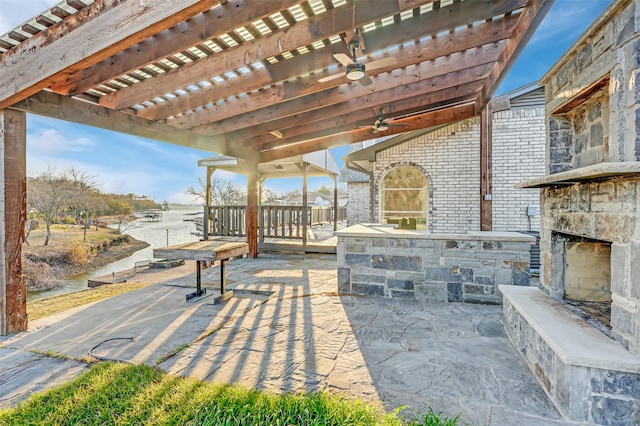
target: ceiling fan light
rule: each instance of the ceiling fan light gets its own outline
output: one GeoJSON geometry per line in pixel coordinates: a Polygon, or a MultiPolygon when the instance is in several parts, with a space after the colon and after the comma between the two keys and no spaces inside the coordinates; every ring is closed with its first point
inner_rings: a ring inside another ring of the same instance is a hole
{"type": "Polygon", "coordinates": [[[365,76],[365,67],[363,64],[355,63],[354,63],[349,65],[346,68],[346,77],[351,80],[358,80],[365,76]]]}
{"type": "Polygon", "coordinates": [[[381,131],[385,131],[388,130],[389,126],[389,123],[385,121],[383,121],[377,126],[377,130],[381,131]]]}

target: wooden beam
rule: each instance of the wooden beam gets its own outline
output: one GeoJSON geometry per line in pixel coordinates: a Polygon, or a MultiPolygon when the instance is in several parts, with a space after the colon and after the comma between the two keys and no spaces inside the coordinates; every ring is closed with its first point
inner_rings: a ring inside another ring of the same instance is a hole
{"type": "MultiPolygon", "coordinates": [[[[273,161],[320,150],[372,139],[370,129],[361,129],[347,133],[334,135],[307,141],[302,143],[283,146],[262,152],[260,161],[263,162],[273,161]]],[[[469,118],[475,116],[475,109],[473,103],[429,112],[414,118],[414,123],[413,127],[398,128],[393,128],[386,132],[386,135],[391,135],[453,122],[469,118]]]]}
{"type": "Polygon", "coordinates": [[[213,0],[147,0],[143,1],[99,0],[94,3],[30,38],[14,48],[0,55],[0,67],[3,71],[0,75],[0,108],[5,108],[65,78],[69,75],[112,56],[116,53],[163,31],[210,8],[217,3],[213,0]]]}
{"type": "Polygon", "coordinates": [[[251,152],[245,148],[239,150],[234,147],[238,144],[228,140],[223,136],[212,137],[197,135],[189,132],[179,131],[160,122],[153,122],[128,114],[112,110],[93,104],[72,98],[61,96],[51,92],[41,92],[11,106],[12,109],[28,112],[53,118],[131,135],[174,144],[196,149],[247,158],[251,152]]]}
{"type": "Polygon", "coordinates": [[[481,113],[480,128],[480,231],[492,231],[492,226],[492,155],[492,115],[490,102],[481,113]]]}
{"type": "Polygon", "coordinates": [[[389,16],[431,1],[432,0],[416,0],[413,4],[400,7],[396,1],[382,1],[372,2],[371,6],[358,11],[358,16],[354,18],[351,7],[339,7],[290,26],[286,31],[275,31],[271,34],[226,50],[222,61],[221,55],[214,55],[184,66],[110,94],[101,99],[101,104],[112,108],[119,109],[140,103],[151,98],[148,93],[169,93],[217,75],[221,75],[230,70],[248,66],[272,56],[277,56],[286,51],[291,51],[314,42],[343,32],[351,28],[389,16]]]}
{"type": "MultiPolygon", "coordinates": [[[[316,121],[347,114],[366,108],[413,97],[469,82],[487,78],[491,64],[484,64],[464,70],[430,78],[422,79],[423,72],[431,77],[433,70],[429,63],[392,71],[389,75],[374,77],[375,92],[356,83],[321,93],[309,96],[297,101],[286,102],[269,108],[245,114],[195,129],[196,133],[219,135],[253,126],[260,128],[268,127],[272,130],[282,128],[274,120],[290,118],[289,127],[300,123],[316,121]]],[[[168,125],[173,122],[168,119],[168,125]]]]}
{"type": "MultiPolygon", "coordinates": [[[[308,126],[301,125],[306,132],[295,136],[288,134],[284,140],[276,140],[257,137],[246,141],[248,147],[262,151],[275,148],[281,145],[298,143],[313,139],[317,139],[334,134],[345,133],[362,128],[367,128],[371,130],[371,126],[375,120],[374,109],[364,110],[348,114],[348,118],[341,116],[333,120],[317,121],[308,126]],[[368,119],[356,121],[363,114],[372,113],[368,119]]],[[[392,103],[383,104],[387,107],[391,107],[390,111],[394,111],[397,116],[412,115],[405,118],[394,120],[394,124],[406,124],[409,128],[414,126],[415,116],[419,116],[429,110],[441,109],[445,105],[454,105],[474,101],[482,86],[481,82],[476,81],[464,84],[464,90],[456,87],[433,93],[392,103]],[[458,97],[448,97],[444,95],[460,90],[463,95],[458,97]],[[430,99],[441,99],[436,102],[429,102],[430,99]],[[408,106],[404,109],[400,109],[405,102],[408,106]],[[464,95],[469,90],[469,94],[464,95]],[[420,103],[421,99],[425,102],[420,103]]],[[[377,134],[378,137],[386,137],[388,130],[383,133],[377,134]]],[[[371,134],[370,139],[377,135],[371,134]]]]}
{"type": "Polygon", "coordinates": [[[499,25],[502,20],[510,20],[508,13],[525,6],[528,0],[467,0],[460,2],[455,2],[428,13],[413,17],[399,25],[394,25],[366,33],[367,48],[372,51],[383,49],[395,44],[399,44],[399,40],[415,40],[428,35],[447,38],[455,35],[461,27],[472,25],[477,26],[482,25],[487,20],[499,25]],[[457,31],[442,35],[438,34],[454,29],[457,31]],[[493,18],[506,14],[501,18],[493,18]]]}
{"type": "Polygon", "coordinates": [[[2,164],[0,175],[1,194],[0,203],[0,335],[6,335],[26,330],[28,323],[26,298],[27,298],[26,280],[22,272],[22,245],[25,235],[26,207],[26,114],[21,111],[0,110],[0,148],[2,164]]]}
{"type": "MultiPolygon", "coordinates": [[[[274,140],[270,129],[276,129],[289,140],[309,133],[346,125],[348,123],[362,124],[357,122],[364,120],[374,121],[378,109],[384,107],[386,115],[390,117],[411,113],[426,109],[431,105],[452,99],[463,98],[469,99],[471,95],[476,95],[479,84],[467,75],[461,75],[461,79],[451,79],[445,84],[446,79],[435,87],[428,84],[415,84],[411,97],[398,99],[393,89],[368,96],[360,103],[354,98],[347,109],[341,108],[340,104],[331,105],[327,100],[327,108],[299,114],[234,132],[234,138],[246,141],[255,146],[274,140]]],[[[439,58],[425,66],[433,73],[433,77],[443,74],[463,73],[467,69],[495,60],[499,54],[501,43],[496,46],[490,45],[467,52],[453,54],[443,58],[439,58]]],[[[429,77],[428,71],[424,77],[429,77]]],[[[396,73],[390,73],[396,78],[396,73]]]]}
{"type": "Polygon", "coordinates": [[[192,18],[164,31],[96,64],[69,75],[65,80],[56,83],[50,88],[55,92],[66,95],[82,93],[97,85],[108,81],[116,77],[150,65],[162,58],[170,56],[182,51],[187,47],[194,46],[205,40],[211,39],[266,17],[280,10],[296,5],[301,0],[263,0],[259,1],[243,0],[231,0],[218,7],[214,8],[192,18]]]}
{"type": "Polygon", "coordinates": [[[493,94],[516,60],[553,4],[555,0],[529,0],[528,4],[522,13],[519,14],[519,19],[508,42],[505,46],[499,59],[495,62],[494,67],[486,82],[481,95],[476,105],[476,110],[479,114],[492,98],[493,94]]]}
{"type": "MultiPolygon", "coordinates": [[[[234,102],[226,106],[218,105],[214,113],[207,109],[191,113],[187,117],[183,116],[174,120],[187,120],[191,122],[190,126],[197,126],[214,120],[218,121],[241,113],[248,108],[255,109],[264,108],[336,87],[348,81],[346,77],[321,83],[317,79],[333,74],[339,70],[316,72],[305,77],[289,81],[292,75],[304,75],[304,63],[312,69],[318,69],[334,60],[331,56],[333,50],[321,49],[283,61],[221,83],[205,87],[196,92],[190,92],[188,96],[179,96],[137,111],[137,115],[154,120],[175,116],[191,109],[244,93],[260,90],[249,97],[250,102],[234,102]],[[283,84],[264,89],[275,81],[285,81],[283,84]]],[[[516,16],[496,21],[487,22],[471,28],[466,28],[449,36],[426,40],[401,47],[394,54],[398,63],[367,73],[371,77],[422,62],[441,59],[439,63],[432,64],[432,71],[444,74],[445,70],[440,71],[438,67],[446,63],[459,68],[463,67],[465,62],[485,63],[497,59],[500,50],[517,22],[516,16]],[[455,61],[464,63],[453,65],[455,61]]]]}

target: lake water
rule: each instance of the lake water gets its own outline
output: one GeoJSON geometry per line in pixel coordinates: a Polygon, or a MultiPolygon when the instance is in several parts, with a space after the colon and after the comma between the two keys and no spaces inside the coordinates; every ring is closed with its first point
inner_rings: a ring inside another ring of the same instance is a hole
{"type": "Polygon", "coordinates": [[[109,264],[98,269],[78,274],[69,278],[64,287],[47,291],[28,293],[27,301],[32,301],[86,289],[88,279],[113,273],[133,268],[138,261],[152,260],[153,256],[153,248],[156,248],[200,240],[198,236],[192,234],[195,230],[195,224],[191,221],[184,221],[194,217],[194,213],[203,212],[203,206],[170,206],[170,210],[162,213],[162,219],[157,222],[146,222],[138,220],[133,223],[133,227],[123,232],[136,239],[147,242],[151,246],[136,252],[131,256],[109,264]]]}

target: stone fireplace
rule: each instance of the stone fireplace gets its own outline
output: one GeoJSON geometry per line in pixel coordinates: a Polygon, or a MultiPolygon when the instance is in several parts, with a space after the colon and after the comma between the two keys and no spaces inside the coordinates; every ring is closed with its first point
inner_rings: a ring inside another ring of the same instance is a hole
{"type": "Polygon", "coordinates": [[[640,0],[619,0],[614,2],[542,79],[546,94],[547,138],[546,175],[517,185],[523,188],[541,188],[541,224],[540,244],[541,264],[539,288],[500,288],[504,297],[505,326],[509,336],[562,414],[572,421],[602,424],[636,424],[640,417],[640,0]]]}
{"type": "Polygon", "coordinates": [[[605,332],[611,329],[611,243],[592,239],[554,232],[551,239],[551,247],[550,252],[551,264],[562,266],[552,270],[548,267],[545,271],[552,271],[551,283],[557,283],[560,290],[557,294],[569,308],[574,308],[580,314],[586,318],[597,322],[605,328],[605,332]]]}

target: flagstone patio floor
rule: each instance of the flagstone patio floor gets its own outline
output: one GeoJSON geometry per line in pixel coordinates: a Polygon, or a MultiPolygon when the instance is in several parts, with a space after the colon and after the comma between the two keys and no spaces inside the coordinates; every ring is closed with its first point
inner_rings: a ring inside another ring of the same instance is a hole
{"type": "MultiPolygon", "coordinates": [[[[195,265],[185,265],[183,275],[172,273],[163,281],[161,273],[139,272],[130,281],[154,281],[155,285],[32,322],[28,331],[0,339],[0,407],[5,407],[25,398],[31,393],[68,380],[87,368],[82,359],[94,347],[93,354],[159,366],[170,374],[195,377],[202,380],[232,382],[276,392],[298,392],[324,390],[341,393],[349,397],[381,402],[388,411],[403,406],[408,417],[433,409],[452,417],[459,414],[464,422],[474,425],[552,425],[565,423],[507,338],[502,327],[502,306],[426,302],[345,295],[337,294],[336,255],[296,255],[262,254],[256,259],[237,259],[227,264],[227,286],[235,291],[234,297],[221,304],[210,304],[207,297],[191,304],[184,300],[195,284],[195,265]],[[49,352],[68,356],[65,360],[41,354],[49,352]]],[[[219,267],[203,270],[202,280],[213,295],[219,278],[219,267]]]]}

